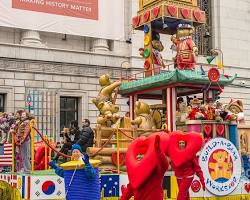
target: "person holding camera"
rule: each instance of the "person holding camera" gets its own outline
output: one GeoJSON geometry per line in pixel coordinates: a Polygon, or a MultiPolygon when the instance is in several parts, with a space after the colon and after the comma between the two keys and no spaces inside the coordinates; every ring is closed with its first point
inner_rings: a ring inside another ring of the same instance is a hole
{"type": "MultiPolygon", "coordinates": [[[[70,151],[73,145],[79,140],[80,132],[78,124],[78,121],[74,120],[70,122],[70,129],[64,128],[63,135],[64,143],[60,151],[62,153],[67,155],[68,151],[70,151]]],[[[59,158],[60,155],[58,153],[55,158],[53,160],[57,162],[59,158]]]]}

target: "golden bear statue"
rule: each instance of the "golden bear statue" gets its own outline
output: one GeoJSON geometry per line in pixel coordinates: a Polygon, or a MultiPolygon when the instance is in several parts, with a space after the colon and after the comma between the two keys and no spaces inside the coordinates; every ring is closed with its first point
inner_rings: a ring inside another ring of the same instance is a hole
{"type": "Polygon", "coordinates": [[[110,102],[101,102],[98,104],[98,108],[100,112],[100,114],[97,119],[97,124],[101,124],[99,125],[106,127],[110,127],[117,122],[120,117],[120,116],[117,112],[119,111],[119,107],[118,106],[113,104],[110,102]]]}
{"type": "Polygon", "coordinates": [[[99,81],[101,88],[97,97],[92,100],[92,101],[98,109],[100,111],[100,115],[97,119],[97,124],[98,124],[104,127],[112,127],[112,125],[116,123],[120,117],[118,113],[117,112],[119,111],[119,107],[115,104],[115,98],[112,97],[113,92],[118,89],[121,84],[121,80],[115,82],[111,81],[109,75],[105,74],[100,76],[99,81]]]}
{"type": "Polygon", "coordinates": [[[107,74],[103,74],[105,75],[101,75],[99,79],[99,84],[101,87],[101,88],[97,97],[92,100],[92,101],[96,106],[99,110],[98,106],[99,108],[98,104],[101,102],[106,102],[108,101],[113,103],[113,101],[112,94],[115,89],[118,89],[122,82],[120,80],[115,82],[111,81],[109,75],[107,74]]]}
{"type": "MultiPolygon", "coordinates": [[[[138,127],[136,128],[145,129],[154,129],[161,128],[161,118],[160,114],[156,112],[152,112],[148,104],[144,102],[137,101],[136,103],[135,110],[136,118],[133,120],[131,122],[132,125],[136,125],[138,127]]],[[[147,135],[148,135],[148,133],[144,133],[147,135]]]]}

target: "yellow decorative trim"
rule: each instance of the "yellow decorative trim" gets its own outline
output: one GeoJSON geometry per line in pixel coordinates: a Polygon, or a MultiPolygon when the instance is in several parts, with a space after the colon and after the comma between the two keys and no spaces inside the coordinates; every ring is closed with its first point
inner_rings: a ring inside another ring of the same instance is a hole
{"type": "MultiPolygon", "coordinates": [[[[60,167],[61,167],[65,170],[83,169],[85,165],[83,162],[84,161],[69,161],[71,162],[67,162],[60,165],[60,167]]],[[[95,168],[99,166],[101,163],[101,161],[99,160],[90,160],[90,164],[95,168]]]]}
{"type": "Polygon", "coordinates": [[[218,197],[205,197],[203,198],[204,197],[191,198],[191,200],[205,200],[203,199],[208,200],[245,200],[249,199],[250,195],[229,195],[231,196],[226,196],[220,197],[216,196],[218,197]]]}

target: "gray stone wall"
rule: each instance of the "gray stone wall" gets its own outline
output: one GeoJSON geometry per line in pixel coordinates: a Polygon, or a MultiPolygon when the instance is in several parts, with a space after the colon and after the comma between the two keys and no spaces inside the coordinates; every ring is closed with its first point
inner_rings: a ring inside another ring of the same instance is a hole
{"type": "MultiPolygon", "coordinates": [[[[94,125],[99,112],[91,101],[97,95],[99,90],[98,79],[101,74],[108,73],[112,79],[120,78],[121,74],[125,71],[120,67],[122,62],[129,60],[128,57],[120,56],[111,53],[105,54],[101,53],[79,52],[75,52],[63,50],[49,49],[28,47],[6,44],[0,46],[0,52],[3,52],[0,61],[0,93],[6,94],[7,100],[6,111],[13,112],[19,109],[27,108],[26,103],[27,96],[30,92],[43,95],[43,104],[39,103],[39,107],[44,109],[37,115],[38,123],[38,127],[42,130],[47,132],[56,139],[59,139],[60,109],[60,96],[71,96],[79,98],[79,119],[88,118],[94,125]]],[[[120,114],[123,115],[129,110],[126,105],[127,99],[120,98],[119,96],[117,102],[120,106],[120,114]]]]}

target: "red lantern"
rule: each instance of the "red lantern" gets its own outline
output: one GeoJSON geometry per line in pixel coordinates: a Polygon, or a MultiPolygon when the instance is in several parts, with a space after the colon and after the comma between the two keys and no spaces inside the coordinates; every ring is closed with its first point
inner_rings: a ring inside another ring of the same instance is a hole
{"type": "Polygon", "coordinates": [[[150,63],[147,59],[144,63],[144,68],[145,70],[149,70],[150,68],[150,63]]]}

